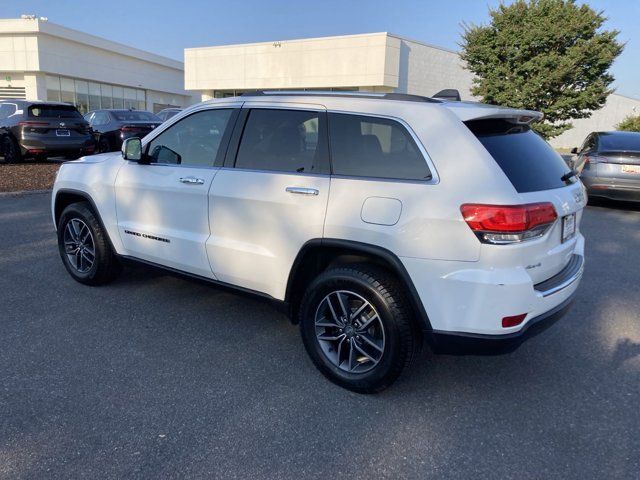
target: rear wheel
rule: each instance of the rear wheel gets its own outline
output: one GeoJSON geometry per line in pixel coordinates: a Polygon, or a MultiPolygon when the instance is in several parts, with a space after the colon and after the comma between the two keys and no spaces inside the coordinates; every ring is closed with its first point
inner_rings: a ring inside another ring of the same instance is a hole
{"type": "Polygon", "coordinates": [[[8,164],[17,163],[22,161],[22,155],[19,147],[15,141],[10,136],[6,136],[2,143],[2,152],[4,163],[8,164]]]}
{"type": "Polygon", "coordinates": [[[395,277],[380,268],[364,264],[358,264],[329,269],[316,278],[307,289],[300,308],[300,328],[305,348],[316,366],[329,380],[345,388],[361,393],[372,393],[382,391],[394,382],[415,356],[420,344],[419,333],[414,324],[412,312],[395,277]]]}
{"type": "Polygon", "coordinates": [[[98,153],[106,153],[111,151],[111,145],[108,139],[104,137],[101,137],[98,143],[98,153]]]}
{"type": "Polygon", "coordinates": [[[70,205],[63,211],[58,224],[58,242],[59,252],[64,265],[71,276],[78,282],[89,285],[99,285],[107,283],[114,279],[120,272],[121,268],[117,258],[111,247],[106,234],[90,207],[88,203],[83,202],[70,205]]]}

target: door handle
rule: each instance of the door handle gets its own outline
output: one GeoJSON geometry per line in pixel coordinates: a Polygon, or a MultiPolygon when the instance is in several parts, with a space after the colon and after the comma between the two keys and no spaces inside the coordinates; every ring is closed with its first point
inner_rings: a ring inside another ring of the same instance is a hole
{"type": "Polygon", "coordinates": [[[180,177],[179,181],[183,183],[188,184],[201,185],[205,183],[205,180],[201,178],[198,178],[191,176],[187,177],[180,177]]]}
{"type": "Polygon", "coordinates": [[[310,195],[314,195],[314,196],[319,194],[319,191],[317,189],[301,187],[289,186],[291,187],[286,187],[286,192],[293,193],[293,194],[310,195]]]}

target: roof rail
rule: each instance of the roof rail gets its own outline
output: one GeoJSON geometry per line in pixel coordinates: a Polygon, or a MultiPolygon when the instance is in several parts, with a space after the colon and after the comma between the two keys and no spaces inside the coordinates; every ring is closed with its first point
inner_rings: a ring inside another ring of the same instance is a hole
{"type": "Polygon", "coordinates": [[[287,95],[306,96],[326,96],[360,98],[374,98],[390,100],[419,102],[432,103],[441,103],[440,100],[424,96],[399,93],[385,93],[358,91],[327,91],[289,90],[277,90],[270,91],[257,90],[253,91],[248,91],[241,94],[242,97],[287,95]]]}

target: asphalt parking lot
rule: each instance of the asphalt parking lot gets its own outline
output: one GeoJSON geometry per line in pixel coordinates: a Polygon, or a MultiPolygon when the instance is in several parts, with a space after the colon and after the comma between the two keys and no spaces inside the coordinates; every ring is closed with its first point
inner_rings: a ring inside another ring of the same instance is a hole
{"type": "Polygon", "coordinates": [[[511,354],[497,357],[434,356],[427,349],[413,368],[395,386],[379,395],[364,396],[345,391],[323,379],[307,358],[296,327],[264,302],[145,268],[129,268],[117,282],[102,288],[83,287],[68,276],[59,259],[49,212],[49,194],[0,198],[0,478],[394,478],[640,478],[640,207],[609,203],[587,207],[581,228],[587,239],[587,267],[575,306],[564,319],[511,354]]]}

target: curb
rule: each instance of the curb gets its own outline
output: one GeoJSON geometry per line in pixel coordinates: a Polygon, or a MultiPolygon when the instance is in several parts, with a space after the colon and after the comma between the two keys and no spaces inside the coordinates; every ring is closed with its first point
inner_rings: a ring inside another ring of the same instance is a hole
{"type": "Polygon", "coordinates": [[[44,190],[28,190],[9,192],[0,192],[0,198],[26,196],[31,195],[44,194],[51,193],[53,189],[48,189],[44,190]]]}

